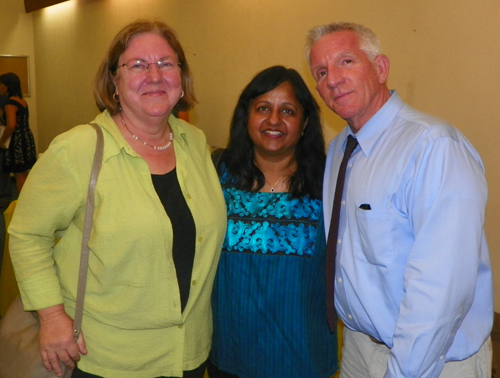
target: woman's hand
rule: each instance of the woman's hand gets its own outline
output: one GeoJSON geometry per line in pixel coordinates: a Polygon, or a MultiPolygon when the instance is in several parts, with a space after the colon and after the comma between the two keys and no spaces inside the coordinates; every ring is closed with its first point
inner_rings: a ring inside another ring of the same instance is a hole
{"type": "Polygon", "coordinates": [[[58,377],[62,376],[62,370],[60,360],[68,369],[74,369],[76,366],[76,362],[80,360],[80,354],[87,355],[87,351],[83,335],[82,333],[77,341],[74,340],[73,324],[73,320],[65,313],[63,305],[58,305],[52,307],[37,311],[40,319],[40,331],[39,342],[41,355],[44,366],[49,371],[53,371],[58,377]]]}

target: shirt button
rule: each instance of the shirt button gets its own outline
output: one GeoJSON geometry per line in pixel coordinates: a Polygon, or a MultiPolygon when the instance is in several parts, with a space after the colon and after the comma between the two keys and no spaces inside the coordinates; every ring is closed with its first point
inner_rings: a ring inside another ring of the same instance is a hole
{"type": "Polygon", "coordinates": [[[193,286],[197,284],[197,281],[195,280],[193,280],[192,283],[193,286]]]}
{"type": "Polygon", "coordinates": [[[203,237],[200,236],[198,239],[198,242],[201,242],[199,243],[203,242],[203,237]]]}
{"type": "Polygon", "coordinates": [[[189,194],[188,194],[185,196],[189,199],[191,199],[191,195],[189,194]]]}
{"type": "Polygon", "coordinates": [[[445,357],[444,356],[440,356],[440,360],[444,360],[445,357]]]}
{"type": "Polygon", "coordinates": [[[342,283],[343,282],[342,278],[339,277],[338,280],[339,283],[342,283]]]}
{"type": "Polygon", "coordinates": [[[341,205],[345,206],[346,202],[344,200],[343,202],[342,200],[341,205]]]}
{"type": "Polygon", "coordinates": [[[348,318],[351,319],[352,319],[352,315],[350,314],[348,314],[348,318]]]}
{"type": "Polygon", "coordinates": [[[342,242],[341,238],[340,240],[339,238],[337,241],[337,244],[341,244],[342,242]]]}
{"type": "Polygon", "coordinates": [[[352,167],[352,163],[349,163],[348,166],[350,169],[352,167]]]}
{"type": "Polygon", "coordinates": [[[183,328],[183,325],[178,325],[178,328],[181,329],[183,328]]]}

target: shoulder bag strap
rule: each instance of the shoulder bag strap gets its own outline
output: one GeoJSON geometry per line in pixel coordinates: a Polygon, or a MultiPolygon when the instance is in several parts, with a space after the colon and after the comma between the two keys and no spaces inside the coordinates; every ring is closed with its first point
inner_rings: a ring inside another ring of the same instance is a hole
{"type": "Polygon", "coordinates": [[[83,234],[81,248],[81,255],[76,304],[73,329],[74,329],[75,342],[80,335],[82,322],[83,312],[88,266],[89,251],[88,242],[92,226],[94,207],[94,197],[95,187],[101,166],[102,162],[104,142],[101,128],[96,123],[89,123],[96,130],[97,136],[97,141],[96,146],[88,190],[86,207],[83,230],[83,234]]]}

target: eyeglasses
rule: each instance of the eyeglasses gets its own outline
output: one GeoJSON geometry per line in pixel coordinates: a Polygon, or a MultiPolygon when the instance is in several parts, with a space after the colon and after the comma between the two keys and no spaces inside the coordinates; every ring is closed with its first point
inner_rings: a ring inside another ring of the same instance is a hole
{"type": "Polygon", "coordinates": [[[118,68],[125,67],[130,71],[134,73],[145,73],[146,71],[150,71],[150,65],[156,65],[160,71],[165,72],[172,71],[178,67],[182,67],[180,63],[174,63],[170,61],[160,61],[149,63],[142,60],[133,59],[125,63],[118,66],[118,68]]]}

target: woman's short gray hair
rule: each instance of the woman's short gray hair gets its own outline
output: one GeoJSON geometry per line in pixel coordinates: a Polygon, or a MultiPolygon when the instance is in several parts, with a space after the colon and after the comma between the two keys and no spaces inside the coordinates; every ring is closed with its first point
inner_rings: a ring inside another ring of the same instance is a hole
{"type": "Polygon", "coordinates": [[[365,52],[370,60],[373,61],[376,57],[382,53],[381,45],[379,40],[375,33],[370,29],[360,24],[343,22],[338,22],[319,26],[318,26],[308,31],[306,45],[306,59],[309,65],[310,63],[310,54],[312,46],[321,38],[326,35],[343,31],[350,31],[354,32],[358,35],[360,43],[360,49],[365,52]]]}

